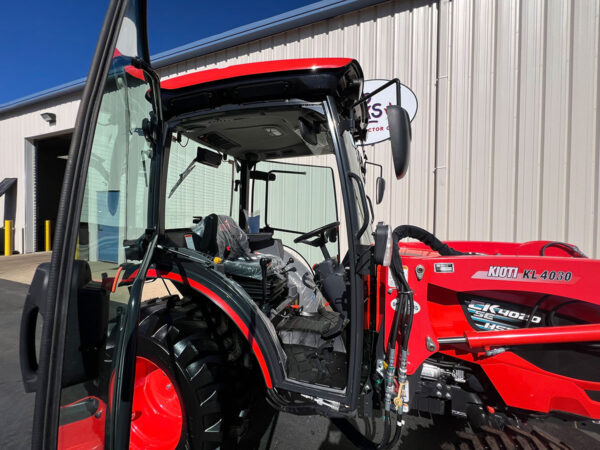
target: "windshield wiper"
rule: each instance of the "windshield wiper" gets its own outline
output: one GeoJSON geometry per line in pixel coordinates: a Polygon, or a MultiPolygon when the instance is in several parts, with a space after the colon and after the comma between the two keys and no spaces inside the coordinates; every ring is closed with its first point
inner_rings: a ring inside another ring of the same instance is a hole
{"type": "Polygon", "coordinates": [[[171,197],[185,179],[194,168],[195,167],[196,159],[195,159],[191,161],[191,162],[188,166],[179,176],[179,178],[175,185],[174,185],[169,193],[168,198],[172,198],[171,197]]]}

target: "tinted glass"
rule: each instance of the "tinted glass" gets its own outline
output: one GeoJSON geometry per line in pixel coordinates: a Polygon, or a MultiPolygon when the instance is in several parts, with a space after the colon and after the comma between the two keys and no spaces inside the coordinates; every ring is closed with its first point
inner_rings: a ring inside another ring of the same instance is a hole
{"type": "Polygon", "coordinates": [[[224,161],[216,168],[194,162],[198,145],[191,139],[183,137],[180,142],[172,142],[170,150],[168,167],[167,190],[166,188],[167,198],[165,208],[165,225],[166,229],[181,228],[188,228],[192,226],[194,217],[205,216],[213,213],[233,216],[237,211],[232,209],[233,179],[235,174],[233,160],[224,161]],[[184,180],[179,182],[183,174],[184,180]],[[186,169],[190,172],[185,175],[186,169]]]}
{"type": "Polygon", "coordinates": [[[75,286],[70,299],[62,382],[58,448],[101,448],[110,437],[104,429],[109,422],[108,418],[112,384],[115,376],[115,355],[123,325],[129,310],[129,289],[144,252],[131,253],[126,250],[131,242],[142,236],[148,227],[148,197],[152,155],[155,151],[145,138],[142,129],[143,120],[150,118],[153,107],[146,97],[149,86],[142,71],[133,67],[131,59],[123,54],[138,54],[136,41],[135,19],[125,18],[121,35],[113,60],[103,95],[94,134],[90,160],[87,170],[75,259],[75,286]]]}
{"type": "MultiPolygon", "coordinates": [[[[297,164],[273,162],[259,162],[256,170],[267,172],[275,176],[275,181],[255,181],[253,191],[253,205],[251,216],[259,217],[261,229],[266,226],[275,230],[274,236],[282,239],[283,244],[292,248],[304,256],[311,265],[323,261],[323,255],[320,249],[305,244],[292,242],[298,236],[339,220],[337,212],[336,194],[333,169],[329,167],[306,164],[297,164]]],[[[339,240],[328,243],[327,248],[331,256],[339,255],[339,240]]],[[[318,157],[297,158],[309,162],[318,157]]]]}

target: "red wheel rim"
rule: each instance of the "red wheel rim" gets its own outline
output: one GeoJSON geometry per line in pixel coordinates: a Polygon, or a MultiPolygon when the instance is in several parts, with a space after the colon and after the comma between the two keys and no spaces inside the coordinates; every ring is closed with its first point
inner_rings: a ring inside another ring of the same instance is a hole
{"type": "Polygon", "coordinates": [[[132,413],[130,440],[130,449],[175,449],[180,439],[183,423],[181,402],[175,388],[174,384],[164,371],[151,361],[145,358],[137,357],[136,362],[135,383],[132,413]]]}

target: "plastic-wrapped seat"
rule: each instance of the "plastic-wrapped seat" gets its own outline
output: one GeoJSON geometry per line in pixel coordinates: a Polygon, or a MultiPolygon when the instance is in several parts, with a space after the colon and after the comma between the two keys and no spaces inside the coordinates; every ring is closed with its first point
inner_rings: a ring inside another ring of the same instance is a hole
{"type": "Polygon", "coordinates": [[[210,214],[197,223],[192,229],[195,236],[194,240],[197,250],[225,259],[234,259],[246,256],[251,254],[248,239],[246,234],[230,216],[222,215],[210,214]]]}

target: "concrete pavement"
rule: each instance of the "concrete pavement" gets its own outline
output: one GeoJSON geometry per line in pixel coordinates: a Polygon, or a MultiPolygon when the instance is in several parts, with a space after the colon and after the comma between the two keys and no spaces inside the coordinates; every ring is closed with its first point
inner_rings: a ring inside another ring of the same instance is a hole
{"type": "Polygon", "coordinates": [[[22,255],[0,256],[0,279],[1,279],[24,284],[30,284],[34,274],[35,270],[39,264],[50,261],[52,253],[50,252],[41,252],[22,255]]]}

